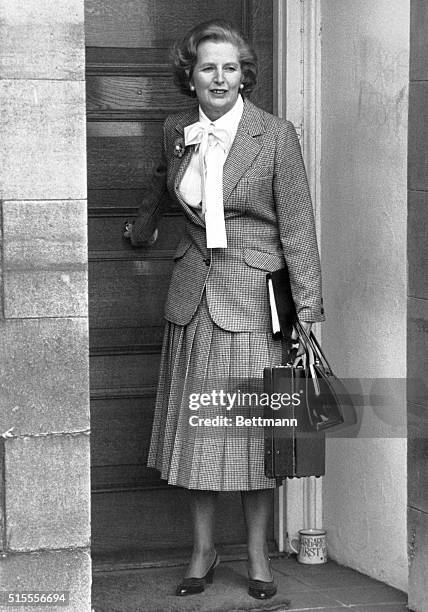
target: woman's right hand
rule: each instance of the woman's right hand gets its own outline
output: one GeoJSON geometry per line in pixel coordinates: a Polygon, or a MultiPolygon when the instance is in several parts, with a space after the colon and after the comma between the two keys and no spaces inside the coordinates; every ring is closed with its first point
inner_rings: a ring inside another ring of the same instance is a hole
{"type": "MultiPolygon", "coordinates": [[[[126,221],[123,226],[123,237],[129,240],[130,240],[132,235],[133,223],[126,221]]],[[[141,244],[141,246],[149,246],[153,245],[156,241],[158,237],[158,229],[156,228],[150,239],[141,244]]]]}
{"type": "Polygon", "coordinates": [[[129,239],[131,238],[132,229],[133,225],[131,222],[126,221],[123,226],[123,234],[124,238],[129,239]]]}

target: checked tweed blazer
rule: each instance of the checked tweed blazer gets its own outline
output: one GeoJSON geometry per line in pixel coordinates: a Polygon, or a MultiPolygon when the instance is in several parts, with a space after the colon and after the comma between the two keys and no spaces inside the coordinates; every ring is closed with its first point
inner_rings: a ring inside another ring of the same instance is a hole
{"type": "Polygon", "coordinates": [[[186,216],[185,232],[174,254],[175,262],[165,308],[165,319],[179,325],[187,325],[195,312],[205,289],[210,313],[214,322],[223,329],[231,331],[269,331],[271,327],[266,285],[266,273],[283,267],[285,259],[289,269],[292,291],[299,318],[305,321],[324,321],[321,293],[321,276],[312,206],[298,138],[292,123],[269,114],[245,99],[243,114],[233,143],[223,168],[223,195],[228,248],[207,249],[204,223],[195,210],[188,206],[179,195],[178,187],[191,158],[193,147],[186,147],[181,158],[173,153],[177,143],[183,143],[184,127],[199,120],[198,108],[169,116],[164,123],[164,158],[155,173],[151,192],[142,205],[133,227],[131,241],[136,247],[148,240],[153,232],[169,194],[179,202],[186,216]]]}

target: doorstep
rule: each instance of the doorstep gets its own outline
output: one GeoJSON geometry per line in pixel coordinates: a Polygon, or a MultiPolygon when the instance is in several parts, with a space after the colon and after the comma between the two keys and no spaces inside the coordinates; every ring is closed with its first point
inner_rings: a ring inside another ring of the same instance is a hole
{"type": "Polygon", "coordinates": [[[286,556],[279,553],[272,557],[272,569],[278,589],[277,595],[268,601],[261,602],[250,597],[247,593],[246,563],[243,559],[243,548],[238,546],[234,552],[229,545],[226,551],[220,551],[221,562],[216,571],[214,582],[201,594],[181,598],[174,595],[174,589],[182,577],[186,562],[178,550],[169,555],[170,562],[165,562],[165,552],[162,559],[143,559],[139,556],[139,565],[127,558],[122,560],[122,564],[102,563],[99,559],[94,567],[92,604],[94,612],[224,612],[266,611],[279,612],[351,610],[355,612],[406,612],[406,594],[351,569],[339,565],[332,561],[325,564],[312,566],[299,564],[294,555],[286,556]]]}

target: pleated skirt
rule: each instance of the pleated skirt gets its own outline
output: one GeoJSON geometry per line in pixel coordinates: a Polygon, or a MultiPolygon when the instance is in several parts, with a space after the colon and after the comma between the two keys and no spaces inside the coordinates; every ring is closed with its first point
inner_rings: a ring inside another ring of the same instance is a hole
{"type": "Polygon", "coordinates": [[[230,332],[219,327],[211,320],[205,293],[190,323],[184,327],[166,322],[161,359],[160,372],[147,466],[156,468],[169,484],[191,489],[221,491],[252,490],[276,487],[275,480],[264,476],[264,429],[259,424],[241,425],[263,416],[263,408],[256,398],[263,394],[263,369],[268,366],[280,365],[282,357],[281,342],[273,340],[270,332],[230,332]]]}

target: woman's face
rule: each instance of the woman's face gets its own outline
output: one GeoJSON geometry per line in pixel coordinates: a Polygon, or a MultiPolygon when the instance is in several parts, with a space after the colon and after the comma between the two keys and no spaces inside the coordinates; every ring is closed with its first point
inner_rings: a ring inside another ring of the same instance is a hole
{"type": "Polygon", "coordinates": [[[196,93],[200,106],[209,119],[214,121],[226,113],[234,106],[239,93],[242,76],[238,49],[232,44],[228,42],[202,41],[197,48],[197,61],[190,82],[195,88],[196,93]]]}

